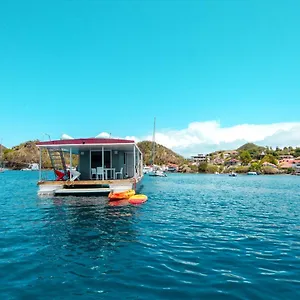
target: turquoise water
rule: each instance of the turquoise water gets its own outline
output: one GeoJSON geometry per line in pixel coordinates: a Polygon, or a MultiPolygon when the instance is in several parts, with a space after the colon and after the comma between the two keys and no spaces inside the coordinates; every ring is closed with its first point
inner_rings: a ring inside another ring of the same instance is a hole
{"type": "Polygon", "coordinates": [[[142,206],[109,206],[106,198],[94,197],[59,197],[51,199],[37,197],[37,172],[23,172],[11,171],[0,174],[0,282],[0,299],[72,299],[76,298],[95,299],[300,299],[300,209],[299,200],[300,176],[244,176],[232,177],[220,175],[190,175],[170,174],[167,178],[145,177],[143,191],[150,199],[142,206]]]}

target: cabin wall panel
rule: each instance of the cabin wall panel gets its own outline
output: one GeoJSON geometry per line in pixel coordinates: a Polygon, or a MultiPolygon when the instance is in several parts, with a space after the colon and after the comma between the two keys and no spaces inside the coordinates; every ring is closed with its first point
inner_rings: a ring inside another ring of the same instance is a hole
{"type": "Polygon", "coordinates": [[[113,168],[115,168],[116,172],[120,171],[121,168],[124,167],[124,151],[118,151],[118,154],[114,154],[114,152],[112,158],[113,168]]]}
{"type": "Polygon", "coordinates": [[[81,150],[80,155],[79,172],[81,173],[80,178],[82,180],[86,180],[90,179],[90,151],[88,150],[84,151],[82,151],[81,150]],[[83,152],[83,156],[82,154],[83,152]]]}

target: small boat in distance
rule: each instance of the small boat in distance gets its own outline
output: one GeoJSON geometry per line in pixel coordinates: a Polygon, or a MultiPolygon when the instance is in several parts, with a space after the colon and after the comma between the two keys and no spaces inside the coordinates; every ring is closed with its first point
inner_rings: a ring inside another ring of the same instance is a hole
{"type": "Polygon", "coordinates": [[[233,172],[232,171],[229,175],[229,176],[234,177],[238,176],[237,175],[237,173],[233,172]]]}
{"type": "Polygon", "coordinates": [[[167,177],[167,175],[164,171],[160,170],[155,170],[151,172],[150,171],[149,176],[151,176],[166,177],[167,177]]]}
{"type": "Polygon", "coordinates": [[[32,163],[28,165],[29,166],[20,170],[22,171],[38,171],[39,169],[39,164],[37,163],[32,163]]]}
{"type": "Polygon", "coordinates": [[[144,174],[148,174],[148,173],[152,172],[152,167],[148,166],[144,166],[143,168],[143,172],[144,174]]]}
{"type": "Polygon", "coordinates": [[[258,175],[258,173],[253,171],[250,171],[246,174],[249,175],[258,175]]]}

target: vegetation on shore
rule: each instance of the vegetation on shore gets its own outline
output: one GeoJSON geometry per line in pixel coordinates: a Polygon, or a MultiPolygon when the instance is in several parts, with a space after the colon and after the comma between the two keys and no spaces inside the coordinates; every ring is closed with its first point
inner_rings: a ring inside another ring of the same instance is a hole
{"type": "MultiPolygon", "coordinates": [[[[246,173],[250,171],[267,174],[292,173],[294,170],[290,168],[282,169],[279,165],[278,159],[282,156],[289,156],[295,158],[300,157],[300,148],[284,147],[284,149],[258,146],[252,143],[248,143],[235,150],[221,151],[213,152],[207,155],[205,160],[199,163],[196,163],[189,159],[187,159],[164,146],[155,143],[155,164],[159,165],[178,164],[178,171],[184,173],[230,173],[228,172],[246,173]]],[[[38,140],[24,142],[10,149],[2,146],[2,158],[7,168],[16,169],[21,169],[28,166],[29,163],[39,163],[39,149],[36,145],[38,140]]],[[[152,155],[153,143],[149,141],[142,141],[137,144],[142,151],[144,158],[144,164],[149,165],[152,163],[152,155]]],[[[47,152],[45,149],[42,154],[43,168],[51,168],[51,163],[47,152]]],[[[77,158],[75,155],[73,158],[74,165],[77,164],[77,158]]],[[[68,154],[66,158],[67,164],[69,161],[68,154]]]]}
{"type": "MultiPolygon", "coordinates": [[[[36,145],[39,141],[37,140],[24,142],[10,149],[3,146],[3,160],[7,168],[18,170],[27,167],[31,163],[39,163],[39,149],[36,145]]],[[[156,143],[155,148],[155,164],[161,165],[171,163],[181,165],[186,161],[183,157],[177,154],[171,150],[161,145],[156,143]]],[[[144,160],[144,164],[148,164],[148,165],[152,163],[152,147],[153,143],[149,141],[143,141],[138,143],[138,146],[141,150],[143,154],[144,160]]],[[[51,163],[50,159],[46,150],[43,150],[42,156],[43,168],[51,168],[51,163]]],[[[78,157],[73,156],[73,164],[76,165],[78,157]]],[[[68,155],[66,153],[66,162],[69,163],[68,155]]]]}
{"type": "MultiPolygon", "coordinates": [[[[3,153],[2,157],[4,162],[5,167],[10,169],[17,170],[28,167],[29,164],[34,163],[39,163],[40,153],[39,148],[35,145],[40,141],[35,140],[33,141],[29,141],[22,143],[19,145],[15,146],[10,149],[3,146],[3,153]]],[[[48,154],[46,150],[42,150],[42,156],[43,168],[51,168],[51,162],[48,154]]],[[[78,161],[77,155],[74,155],[73,158],[74,165],[76,165],[78,161]]],[[[66,156],[66,162],[69,163],[69,153],[66,156]]]]}
{"type": "Polygon", "coordinates": [[[214,172],[225,173],[234,172],[239,173],[256,172],[262,174],[272,174],[293,173],[295,169],[289,168],[281,168],[278,161],[283,157],[289,157],[293,159],[300,157],[300,148],[287,147],[281,148],[277,147],[274,149],[271,147],[265,146],[267,147],[258,146],[252,143],[247,143],[235,150],[229,151],[218,151],[208,154],[206,162],[199,164],[198,168],[199,172],[203,172],[210,173],[214,172]],[[216,170],[216,165],[219,168],[216,170]]]}
{"type": "MultiPolygon", "coordinates": [[[[180,165],[185,163],[186,159],[182,156],[174,152],[168,148],[162,145],[155,143],[155,164],[160,165],[171,164],[169,163],[180,165]]],[[[152,164],[152,158],[153,142],[149,141],[144,141],[137,143],[137,144],[143,155],[144,164],[148,165],[152,164]]]]}

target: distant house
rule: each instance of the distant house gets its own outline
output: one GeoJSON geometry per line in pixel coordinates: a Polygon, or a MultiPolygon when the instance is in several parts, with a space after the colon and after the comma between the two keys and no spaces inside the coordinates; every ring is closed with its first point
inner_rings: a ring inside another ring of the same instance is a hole
{"type": "Polygon", "coordinates": [[[213,163],[217,165],[221,165],[224,164],[224,159],[222,159],[218,157],[214,159],[213,162],[213,163]]]}
{"type": "Polygon", "coordinates": [[[299,159],[295,159],[292,164],[292,168],[294,169],[296,174],[300,174],[300,161],[299,159]]]}
{"type": "Polygon", "coordinates": [[[172,163],[168,164],[167,169],[168,172],[177,172],[178,170],[178,165],[176,164],[170,164],[172,163]]]}
{"type": "Polygon", "coordinates": [[[274,164],[268,162],[264,162],[263,165],[264,167],[268,166],[266,167],[271,167],[275,169],[276,168],[277,170],[277,166],[274,164]]]}
{"type": "Polygon", "coordinates": [[[279,164],[282,169],[290,169],[290,168],[294,169],[297,174],[300,173],[300,158],[298,159],[284,159],[279,161],[279,164]]]}
{"type": "Polygon", "coordinates": [[[281,155],[279,156],[280,160],[289,159],[293,159],[295,158],[291,155],[281,155]]]}
{"type": "Polygon", "coordinates": [[[209,159],[207,155],[203,154],[199,154],[195,156],[192,156],[192,163],[195,165],[197,165],[203,162],[205,162],[209,161],[209,159]]]}
{"type": "Polygon", "coordinates": [[[225,165],[230,166],[236,166],[241,165],[241,161],[237,159],[233,158],[234,159],[231,159],[227,161],[225,161],[225,165]]]}
{"type": "Polygon", "coordinates": [[[287,160],[282,160],[278,162],[280,163],[279,164],[280,168],[284,169],[288,169],[293,167],[293,161],[287,160]]]}

